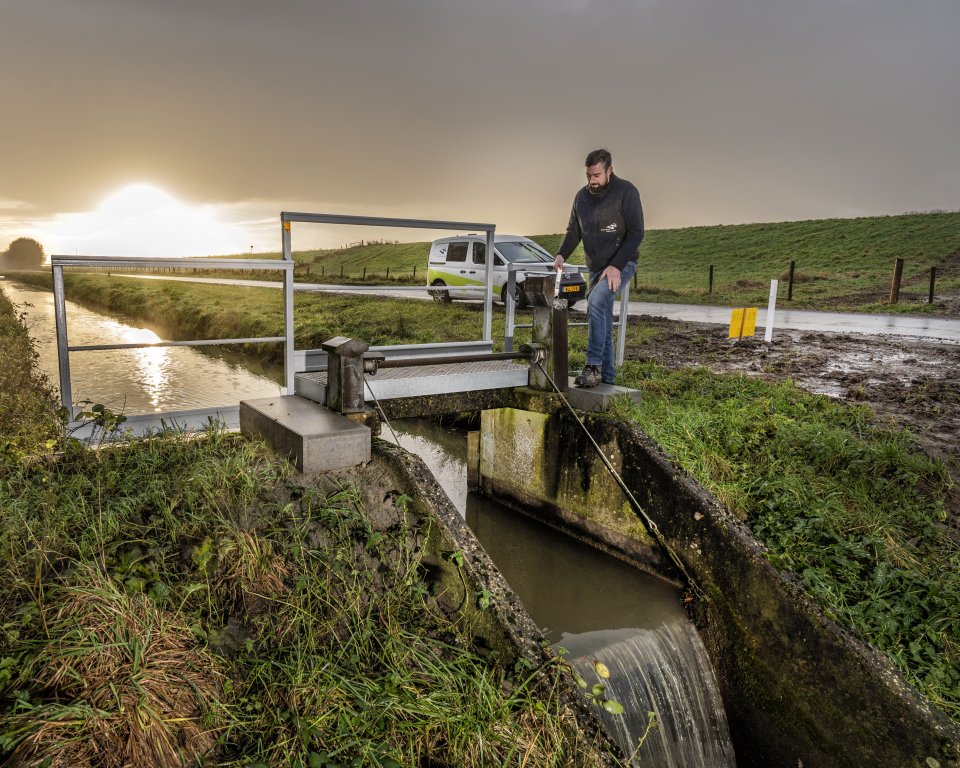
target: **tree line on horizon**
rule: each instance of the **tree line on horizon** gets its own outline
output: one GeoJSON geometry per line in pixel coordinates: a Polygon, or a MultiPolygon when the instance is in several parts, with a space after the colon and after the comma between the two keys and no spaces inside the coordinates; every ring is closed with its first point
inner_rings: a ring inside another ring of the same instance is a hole
{"type": "Polygon", "coordinates": [[[37,270],[41,269],[46,259],[45,251],[42,245],[34,238],[21,237],[12,241],[4,252],[0,254],[0,269],[21,270],[37,270]]]}

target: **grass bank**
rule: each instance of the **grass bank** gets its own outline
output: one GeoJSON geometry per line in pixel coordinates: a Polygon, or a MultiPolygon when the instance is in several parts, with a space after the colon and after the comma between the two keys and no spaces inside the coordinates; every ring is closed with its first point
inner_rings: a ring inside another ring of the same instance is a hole
{"type": "Polygon", "coordinates": [[[719,375],[702,368],[671,371],[654,364],[627,362],[620,374],[624,383],[645,393],[641,405],[622,405],[616,415],[636,422],[682,466],[743,521],[766,546],[768,559],[778,568],[794,573],[830,616],[891,658],[907,679],[947,714],[960,722],[960,533],[945,524],[945,503],[950,480],[942,463],[928,459],[908,433],[879,426],[869,411],[801,391],[791,382],[775,384],[739,375],[719,375]]]}
{"type": "MultiPolygon", "coordinates": [[[[701,369],[673,372],[658,366],[628,362],[619,374],[622,383],[645,391],[643,406],[620,414],[638,422],[705,486],[754,529],[775,564],[799,575],[811,593],[842,623],[889,656],[928,697],[957,720],[960,716],[960,585],[960,544],[955,530],[943,525],[948,477],[943,465],[929,460],[907,433],[878,428],[866,409],[807,394],[791,383],[775,384],[739,376],[720,376],[701,369]]],[[[417,328],[432,340],[439,338],[478,338],[481,313],[473,306],[321,295],[298,316],[298,346],[307,342],[302,330],[312,328],[314,344],[340,332],[381,343],[410,341],[390,330],[402,310],[406,329],[417,328]]],[[[178,296],[178,316],[193,322],[206,311],[207,286],[160,286],[139,281],[74,276],[67,292],[91,285],[95,295],[124,297],[121,303],[132,309],[155,306],[157,296],[178,296]]],[[[233,300],[222,311],[254,315],[245,322],[262,321],[264,313],[259,299],[242,308],[233,300]]],[[[583,363],[583,331],[571,329],[571,365],[583,363]]],[[[641,325],[630,326],[631,344],[656,331],[641,325]]],[[[224,336],[238,336],[244,324],[235,327],[217,326],[224,336]]],[[[266,333],[279,333],[280,315],[274,312],[266,333]]],[[[495,316],[495,338],[502,333],[502,313],[495,316]]],[[[245,288],[253,294],[267,300],[271,293],[245,288]]]]}
{"type": "MultiPolygon", "coordinates": [[[[796,261],[792,306],[804,309],[837,309],[874,312],[956,312],[960,291],[960,211],[889,216],[649,230],[642,246],[635,298],[647,301],[725,305],[766,305],[770,279],[780,278],[780,306],[786,305],[789,262],[796,261]],[[896,258],[905,259],[900,302],[894,306],[887,303],[896,258]],[[935,304],[927,303],[930,267],[938,268],[935,304]],[[709,291],[709,269],[714,268],[713,291],[709,291]]],[[[429,243],[372,243],[340,249],[296,251],[297,280],[333,282],[361,282],[365,272],[368,282],[424,282],[429,243]]],[[[552,253],[559,247],[562,233],[531,236],[552,253]]],[[[572,261],[583,263],[582,249],[577,250],[572,261]]],[[[279,252],[257,256],[279,258],[279,252]]],[[[248,279],[258,273],[237,273],[248,279]]]]}
{"type": "MultiPolygon", "coordinates": [[[[409,500],[395,499],[402,524],[380,531],[364,511],[361,491],[347,484],[329,491],[291,479],[288,466],[239,436],[212,432],[196,438],[174,433],[95,451],[81,446],[64,432],[48,387],[35,373],[23,380],[34,384],[32,400],[2,414],[5,439],[0,448],[0,691],[0,761],[19,766],[327,766],[401,766],[592,765],[595,759],[566,710],[551,697],[533,693],[530,670],[494,665],[478,652],[468,626],[440,609],[420,567],[427,530],[407,513],[409,500]]],[[[0,372],[30,369],[33,348],[8,304],[0,304],[0,333],[16,342],[0,345],[0,372]]]]}

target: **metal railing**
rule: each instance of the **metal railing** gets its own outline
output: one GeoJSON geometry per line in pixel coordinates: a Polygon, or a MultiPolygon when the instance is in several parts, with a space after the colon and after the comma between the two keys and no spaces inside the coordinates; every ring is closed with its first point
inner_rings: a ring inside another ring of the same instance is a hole
{"type": "MultiPolygon", "coordinates": [[[[313,213],[284,212],[281,215],[282,229],[283,259],[292,261],[292,242],[291,231],[293,222],[321,224],[356,225],[375,227],[391,227],[476,232],[481,231],[486,233],[486,245],[487,253],[494,253],[495,224],[360,216],[313,213]]],[[[485,266],[485,295],[484,300],[483,341],[492,341],[492,290],[494,273],[490,258],[485,266]]],[[[381,290],[397,290],[403,288],[396,286],[363,286],[364,290],[372,291],[381,290]]],[[[424,290],[410,285],[407,290],[424,290]]],[[[291,288],[291,313],[292,311],[292,286],[291,288]]],[[[292,380],[289,391],[293,391],[292,380]]],[[[291,348],[291,359],[294,352],[291,348]]]]}
{"type": "MultiPolygon", "coordinates": [[[[516,272],[550,274],[556,272],[551,265],[528,265],[510,263],[508,267],[508,274],[506,295],[504,347],[504,351],[512,351],[516,329],[528,329],[533,327],[531,323],[519,324],[515,323],[516,309],[516,272]]],[[[630,281],[623,281],[619,293],[620,310],[619,317],[615,323],[617,334],[615,345],[616,366],[621,366],[624,360],[625,352],[626,331],[628,324],[628,313],[630,281]]],[[[588,272],[588,268],[580,265],[564,265],[565,272],[577,272],[581,274],[588,272]]],[[[568,327],[587,327],[589,322],[570,322],[568,327]]]]}
{"type": "Polygon", "coordinates": [[[293,391],[293,333],[292,310],[289,323],[285,321],[284,336],[113,344],[82,345],[70,346],[68,338],[63,271],[65,267],[156,268],[207,268],[263,270],[281,270],[284,274],[285,300],[293,284],[293,261],[267,260],[191,258],[161,259],[145,257],[110,257],[53,255],[51,259],[54,299],[61,401],[73,420],[76,414],[73,403],[69,356],[71,352],[179,346],[200,346],[243,343],[285,342],[284,369],[289,393],[293,391]]]}

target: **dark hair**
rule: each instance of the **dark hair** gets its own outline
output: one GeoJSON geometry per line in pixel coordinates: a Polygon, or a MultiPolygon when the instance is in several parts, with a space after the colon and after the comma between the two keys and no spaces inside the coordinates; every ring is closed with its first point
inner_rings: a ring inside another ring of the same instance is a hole
{"type": "Polygon", "coordinates": [[[612,162],[612,157],[610,152],[606,149],[601,148],[593,151],[588,154],[585,161],[585,167],[589,167],[601,163],[604,165],[605,169],[610,169],[612,162]]]}

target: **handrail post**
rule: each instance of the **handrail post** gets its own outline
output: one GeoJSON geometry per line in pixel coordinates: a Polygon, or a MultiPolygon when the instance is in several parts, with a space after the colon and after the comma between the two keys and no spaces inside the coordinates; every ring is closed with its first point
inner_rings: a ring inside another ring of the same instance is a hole
{"type": "Polygon", "coordinates": [[[626,333],[628,321],[628,310],[630,287],[630,282],[626,281],[622,284],[620,296],[620,312],[618,324],[618,331],[616,343],[615,358],[617,367],[622,366],[625,355],[625,351],[626,333]]]}
{"type": "Polygon", "coordinates": [[[58,362],[61,398],[62,405],[67,409],[71,423],[74,417],[70,371],[64,285],[63,266],[52,266],[53,289],[55,306],[55,319],[58,350],[58,362]]]}
{"type": "Polygon", "coordinates": [[[516,278],[516,272],[513,264],[509,264],[506,288],[505,313],[505,328],[504,351],[510,352],[513,351],[513,347],[515,331],[515,313],[516,309],[515,302],[516,278]]]}
{"type": "MultiPolygon", "coordinates": [[[[283,273],[283,284],[284,290],[283,303],[284,325],[284,378],[285,394],[290,395],[295,392],[295,371],[294,358],[295,352],[293,307],[294,309],[293,286],[294,278],[292,269],[285,269],[283,273]]],[[[282,236],[283,260],[292,262],[291,231],[291,221],[282,220],[282,236]]]]}
{"type": "Polygon", "coordinates": [[[487,231],[486,241],[485,276],[484,323],[483,341],[492,341],[492,319],[493,299],[492,295],[494,270],[493,266],[495,255],[495,227],[490,227],[487,231]]]}

